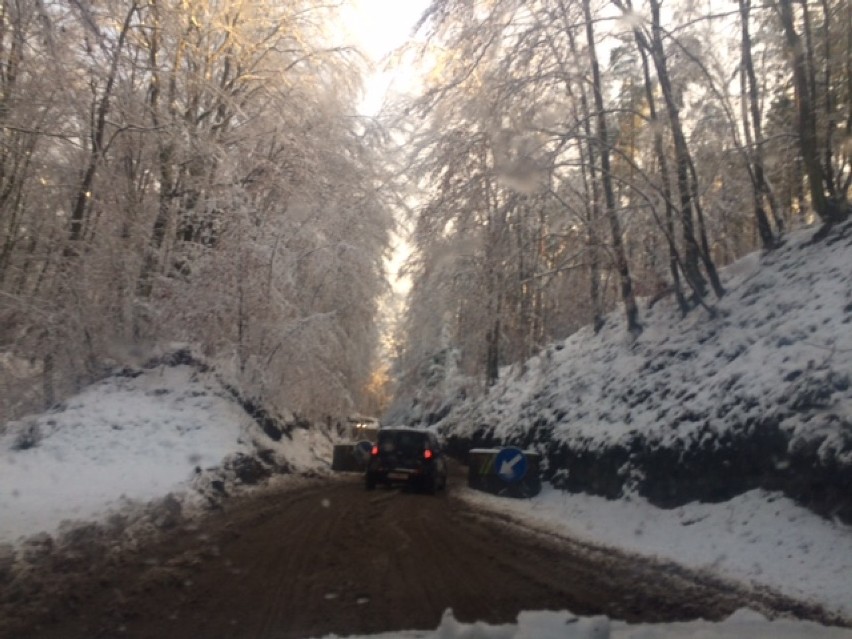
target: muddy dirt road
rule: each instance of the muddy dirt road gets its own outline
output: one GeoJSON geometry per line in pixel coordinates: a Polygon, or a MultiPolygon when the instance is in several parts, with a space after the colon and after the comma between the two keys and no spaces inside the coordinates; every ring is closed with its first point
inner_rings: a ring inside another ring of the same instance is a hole
{"type": "MultiPolygon", "coordinates": [[[[277,494],[267,493],[234,503],[195,526],[174,531],[167,540],[113,566],[102,568],[61,596],[50,597],[31,618],[20,621],[12,636],[45,639],[143,638],[264,639],[373,632],[436,627],[444,610],[451,607],[459,620],[513,621],[521,609],[567,609],[581,615],[604,614],[633,622],[723,617],[746,603],[765,609],[784,608],[785,602],[730,591],[727,587],[673,568],[584,547],[573,542],[527,531],[495,514],[476,510],[459,498],[460,488],[434,496],[386,490],[365,491],[359,477],[352,475],[277,494]]],[[[799,609],[806,616],[819,615],[799,609]]]]}

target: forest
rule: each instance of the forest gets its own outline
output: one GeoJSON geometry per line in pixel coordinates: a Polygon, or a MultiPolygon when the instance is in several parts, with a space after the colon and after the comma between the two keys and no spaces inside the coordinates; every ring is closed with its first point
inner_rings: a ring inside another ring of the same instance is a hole
{"type": "Polygon", "coordinates": [[[816,223],[828,230],[849,215],[852,148],[852,5],[845,1],[696,2],[609,0],[433,0],[420,23],[420,54],[430,69],[421,94],[396,106],[410,140],[405,161],[422,200],[409,217],[413,253],[408,265],[412,286],[402,326],[396,373],[400,403],[443,393],[442,381],[458,374],[477,380],[481,389],[494,385],[504,365],[522,362],[588,324],[600,330],[607,313],[620,307],[626,333],[635,337],[644,329],[638,297],[651,305],[670,295],[683,317],[701,306],[711,315],[725,292],[717,270],[749,252],[773,252],[791,230],[816,223]]]}
{"type": "Polygon", "coordinates": [[[852,162],[852,7],[846,0],[697,2],[609,0],[432,0],[402,54],[422,76],[418,95],[397,95],[375,119],[356,113],[370,64],[337,36],[342,0],[0,0],[0,417],[11,418],[51,405],[87,384],[172,342],[190,343],[264,405],[314,416],[381,411],[389,400],[431,391],[453,370],[493,385],[504,365],[519,362],[588,324],[600,328],[608,311],[621,307],[626,335],[642,334],[640,299],[672,296],[684,316],[725,296],[717,270],[748,252],[776,250],[790,230],[817,223],[827,230],[848,217],[852,162]],[[408,230],[410,291],[387,352],[380,349],[389,288],[385,262],[397,224],[408,230]]]}
{"type": "Polygon", "coordinates": [[[344,415],[360,402],[372,370],[379,335],[374,319],[386,283],[383,260],[394,218],[383,188],[380,129],[354,113],[366,64],[356,51],[335,42],[336,7],[316,0],[107,0],[103,1],[3,0],[0,16],[0,121],[3,151],[0,161],[0,415],[13,416],[50,405],[115,368],[141,362],[164,343],[190,343],[239,385],[240,392],[281,410],[344,415]]]}

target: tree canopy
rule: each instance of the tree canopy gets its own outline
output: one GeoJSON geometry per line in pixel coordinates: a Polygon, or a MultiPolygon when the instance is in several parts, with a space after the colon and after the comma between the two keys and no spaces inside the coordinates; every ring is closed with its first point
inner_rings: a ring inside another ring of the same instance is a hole
{"type": "Polygon", "coordinates": [[[312,413],[342,413],[357,407],[372,374],[377,340],[374,315],[386,285],[383,262],[393,221],[383,185],[380,130],[354,113],[365,68],[356,52],[338,45],[331,36],[337,20],[334,3],[305,0],[282,2],[262,0],[109,0],[99,3],[1,0],[0,11],[0,141],[0,350],[4,352],[0,413],[12,414],[33,406],[14,386],[40,375],[44,400],[51,402],[151,344],[188,341],[238,377],[244,392],[284,409],[312,413]]]}

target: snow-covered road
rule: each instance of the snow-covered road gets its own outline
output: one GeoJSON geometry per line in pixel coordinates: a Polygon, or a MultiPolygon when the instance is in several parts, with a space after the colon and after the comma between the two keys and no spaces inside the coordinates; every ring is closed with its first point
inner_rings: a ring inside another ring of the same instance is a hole
{"type": "MultiPolygon", "coordinates": [[[[105,555],[81,532],[79,542],[34,565],[42,576],[33,583],[39,595],[30,608],[18,605],[6,611],[19,617],[18,635],[54,639],[81,639],[96,636],[226,639],[245,637],[262,639],[436,628],[448,629],[447,608],[468,625],[478,620],[493,624],[515,623],[519,613],[531,610],[570,610],[574,615],[601,616],[636,623],[661,623],[704,618],[722,621],[745,605],[773,616],[790,612],[824,621],[823,611],[670,565],[541,533],[507,520],[500,512],[477,505],[458,468],[449,494],[434,496],[394,490],[365,491],[360,476],[352,474],[271,490],[228,503],[225,510],[173,527],[162,540],[105,555]],[[34,635],[33,620],[43,625],[34,635]]],[[[457,624],[448,636],[472,636],[457,624]]]]}

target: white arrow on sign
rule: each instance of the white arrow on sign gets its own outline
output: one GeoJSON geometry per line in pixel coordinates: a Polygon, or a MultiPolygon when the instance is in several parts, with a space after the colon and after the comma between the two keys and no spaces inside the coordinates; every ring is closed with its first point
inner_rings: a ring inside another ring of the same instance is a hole
{"type": "Polygon", "coordinates": [[[518,463],[523,460],[523,455],[518,453],[513,459],[502,462],[498,473],[502,476],[510,478],[514,475],[514,470],[518,463]]]}

